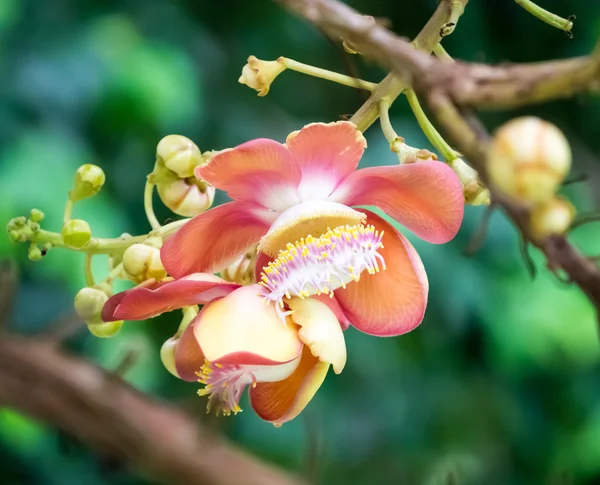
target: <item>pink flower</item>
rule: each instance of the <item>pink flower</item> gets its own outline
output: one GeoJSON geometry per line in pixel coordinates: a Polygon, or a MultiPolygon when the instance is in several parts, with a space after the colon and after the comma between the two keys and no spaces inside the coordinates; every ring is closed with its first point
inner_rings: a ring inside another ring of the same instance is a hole
{"type": "Polygon", "coordinates": [[[194,320],[174,341],[175,372],[184,380],[199,381],[206,385],[198,394],[209,396],[208,407],[224,414],[237,413],[242,392],[249,385],[251,405],[260,417],[277,425],[292,419],[302,411],[322,384],[330,365],[339,374],[346,363],[346,352],[341,326],[334,312],[328,306],[317,299],[292,298],[288,305],[295,311],[283,324],[273,305],[265,303],[265,289],[258,285],[241,286],[221,279],[211,274],[195,274],[180,279],[146,283],[110,297],[103,310],[102,317],[104,321],[146,319],[177,308],[199,304],[205,305],[194,320]]]}
{"type": "Polygon", "coordinates": [[[217,154],[205,165],[196,168],[195,175],[227,193],[234,200],[196,216],[165,242],[161,252],[162,262],[171,276],[179,278],[198,272],[218,272],[260,241],[257,269],[265,268],[261,280],[268,290],[266,297],[282,304],[284,299],[335,292],[335,298],[326,304],[336,308],[343,324],[350,323],[363,332],[383,336],[399,335],[415,328],[422,320],[427,302],[428,282],[421,260],[409,241],[388,222],[369,210],[351,208],[365,205],[376,206],[424,240],[433,243],[443,243],[452,239],[460,227],[464,208],[463,195],[459,179],[446,164],[431,160],[412,164],[356,169],[367,143],[354,124],[347,122],[315,123],[289,135],[284,145],[269,139],[257,139],[217,154]],[[340,250],[339,243],[356,237],[361,240],[349,252],[340,250]],[[288,264],[294,270],[284,278],[277,277],[276,269],[288,264]],[[375,275],[361,278],[359,272],[366,270],[375,275]]]}

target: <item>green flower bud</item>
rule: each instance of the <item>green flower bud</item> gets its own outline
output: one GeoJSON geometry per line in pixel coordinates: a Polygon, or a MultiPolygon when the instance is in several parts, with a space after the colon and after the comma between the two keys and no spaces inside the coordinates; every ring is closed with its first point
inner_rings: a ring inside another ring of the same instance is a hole
{"type": "Polygon", "coordinates": [[[89,241],[91,237],[91,230],[89,224],[83,220],[71,220],[64,224],[61,233],[65,245],[71,248],[80,249],[84,247],[89,241]]]}
{"type": "Polygon", "coordinates": [[[90,325],[103,323],[101,316],[102,309],[108,298],[106,293],[99,289],[90,287],[86,287],[81,289],[77,294],[74,301],[74,307],[77,314],[86,324],[90,325]]]}
{"type": "Polygon", "coordinates": [[[158,281],[166,277],[167,273],[162,264],[160,257],[160,250],[152,246],[138,243],[133,245],[126,249],[123,255],[123,268],[127,278],[136,283],[141,283],[149,279],[154,279],[158,281]]]}
{"type": "Polygon", "coordinates": [[[33,244],[31,244],[28,251],[28,258],[32,261],[36,261],[41,260],[43,256],[42,252],[37,245],[33,244]]]}
{"type": "Polygon", "coordinates": [[[35,208],[31,210],[30,216],[30,220],[33,222],[37,223],[42,222],[44,218],[44,214],[43,212],[35,208]]]}
{"type": "Polygon", "coordinates": [[[175,337],[172,337],[167,340],[164,343],[161,347],[160,354],[161,360],[163,364],[169,373],[176,377],[180,378],[177,372],[175,362],[175,349],[179,339],[175,337]]]}
{"type": "Polygon", "coordinates": [[[70,199],[74,202],[96,195],[105,183],[105,174],[101,168],[92,164],[84,164],[78,168],[75,174],[73,190],[70,193],[70,199]]]}
{"type": "Polygon", "coordinates": [[[157,146],[157,158],[170,170],[174,172],[181,178],[193,177],[195,167],[205,162],[198,147],[189,139],[180,135],[168,135],[161,140],[157,146]]]}
{"type": "Polygon", "coordinates": [[[24,236],[20,231],[16,230],[9,230],[8,232],[9,238],[12,242],[16,243],[20,242],[24,242],[20,236],[24,236]]]}
{"type": "Polygon", "coordinates": [[[115,321],[96,324],[88,324],[87,326],[90,333],[96,337],[101,338],[109,338],[114,336],[119,332],[123,325],[123,320],[119,321],[115,321]]]}

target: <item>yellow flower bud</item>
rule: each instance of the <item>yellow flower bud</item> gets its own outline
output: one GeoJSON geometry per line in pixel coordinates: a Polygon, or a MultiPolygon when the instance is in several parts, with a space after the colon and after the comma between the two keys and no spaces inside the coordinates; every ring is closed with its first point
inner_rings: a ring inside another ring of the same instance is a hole
{"type": "Polygon", "coordinates": [[[99,192],[105,182],[105,174],[101,168],[92,164],[84,164],[78,168],[75,174],[73,190],[70,193],[71,200],[75,202],[95,195],[99,192]]]}
{"type": "Polygon", "coordinates": [[[64,224],[61,233],[63,241],[68,248],[81,249],[88,243],[91,237],[91,230],[89,225],[86,221],[73,219],[75,220],[70,220],[64,224]]]}
{"type": "Polygon", "coordinates": [[[568,142],[562,132],[554,125],[535,117],[521,117],[508,122],[497,130],[488,153],[487,168],[492,183],[508,195],[523,202],[535,203],[547,200],[553,196],[570,169],[571,165],[571,152],[568,142]]]}
{"type": "Polygon", "coordinates": [[[192,217],[201,213],[210,208],[214,200],[215,192],[215,188],[205,182],[192,177],[188,178],[175,180],[174,181],[162,182],[157,185],[157,191],[162,201],[170,210],[179,215],[188,217],[192,217]]]}
{"type": "Polygon", "coordinates": [[[108,295],[100,289],[89,287],[81,289],[77,294],[74,301],[74,307],[77,314],[87,325],[95,324],[99,324],[103,323],[101,317],[102,308],[108,299],[108,295]]]}
{"type": "Polygon", "coordinates": [[[541,240],[549,236],[564,234],[571,224],[576,212],[574,206],[567,200],[561,197],[557,197],[545,202],[535,205],[530,213],[530,227],[532,236],[538,240],[541,240]]]}
{"type": "Polygon", "coordinates": [[[88,324],[87,327],[91,334],[99,338],[108,338],[112,337],[118,333],[121,329],[123,325],[123,320],[119,321],[115,321],[96,324],[88,324]]]}
{"type": "Polygon", "coordinates": [[[259,96],[265,96],[269,91],[270,85],[278,75],[286,69],[286,67],[281,58],[275,61],[265,61],[258,59],[254,56],[249,56],[247,64],[243,67],[242,74],[238,81],[239,83],[244,84],[257,91],[259,96]]]}
{"type": "Polygon", "coordinates": [[[157,144],[157,158],[170,170],[174,172],[181,178],[192,177],[197,166],[203,164],[204,160],[198,147],[189,139],[180,135],[167,135],[157,144]]]}
{"type": "Polygon", "coordinates": [[[174,376],[179,378],[176,368],[175,363],[175,349],[179,339],[175,337],[171,337],[163,343],[161,347],[160,354],[161,360],[166,369],[170,373],[174,376]]]}
{"type": "Polygon", "coordinates": [[[253,252],[249,252],[237,258],[238,259],[222,272],[223,279],[243,285],[247,285],[254,282],[254,268],[252,264],[253,252]]]}
{"type": "Polygon", "coordinates": [[[127,278],[136,283],[141,283],[149,279],[162,280],[167,274],[160,259],[160,250],[153,246],[142,244],[134,244],[126,249],[123,255],[123,268],[127,278]]]}

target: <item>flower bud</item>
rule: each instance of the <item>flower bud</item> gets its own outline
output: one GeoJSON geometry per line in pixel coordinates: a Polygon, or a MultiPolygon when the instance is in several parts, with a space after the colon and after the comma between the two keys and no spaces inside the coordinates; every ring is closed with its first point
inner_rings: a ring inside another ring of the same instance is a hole
{"type": "Polygon", "coordinates": [[[193,176],[195,167],[205,162],[198,147],[189,139],[180,135],[169,135],[161,139],[157,146],[157,158],[170,170],[176,173],[180,178],[184,178],[193,176]]]}
{"type": "Polygon", "coordinates": [[[155,247],[143,244],[134,244],[125,250],[123,257],[123,268],[126,275],[130,280],[138,284],[150,279],[154,279],[158,281],[164,278],[167,274],[160,259],[160,250],[155,247]]]}
{"type": "Polygon", "coordinates": [[[532,235],[535,239],[540,240],[552,235],[559,235],[564,234],[571,224],[576,212],[574,206],[568,201],[561,197],[557,197],[545,202],[535,205],[530,213],[530,228],[532,235]]]}
{"type": "Polygon", "coordinates": [[[86,287],[80,290],[77,294],[74,301],[74,307],[77,314],[86,324],[90,325],[103,323],[101,316],[102,309],[108,298],[107,294],[98,288],[86,287]]]}
{"type": "Polygon", "coordinates": [[[70,193],[70,199],[74,202],[96,195],[105,183],[105,174],[101,168],[92,164],[84,164],[78,168],[75,174],[73,190],[70,193]]]}
{"type": "Polygon", "coordinates": [[[254,282],[254,268],[251,267],[253,252],[249,252],[244,254],[222,272],[223,279],[243,285],[247,285],[254,282]]]}
{"type": "Polygon", "coordinates": [[[121,329],[123,325],[123,320],[117,321],[105,322],[97,324],[88,324],[87,327],[90,333],[96,337],[101,338],[108,338],[112,337],[118,333],[121,329]]]}
{"type": "Polygon", "coordinates": [[[43,258],[42,252],[39,247],[35,244],[31,244],[28,251],[28,256],[29,260],[33,261],[37,261],[42,259],[42,256],[43,258]]]}
{"type": "Polygon", "coordinates": [[[61,233],[63,241],[68,248],[81,249],[88,243],[91,237],[91,230],[89,224],[83,220],[78,220],[70,220],[64,224],[61,233]]]}
{"type": "Polygon", "coordinates": [[[30,220],[35,223],[37,223],[42,222],[44,218],[44,214],[43,212],[35,208],[31,210],[30,215],[30,220]]]}
{"type": "Polygon", "coordinates": [[[259,96],[265,96],[269,91],[270,85],[278,75],[286,69],[282,57],[275,61],[265,61],[257,59],[255,56],[249,56],[247,64],[243,67],[242,74],[238,81],[239,83],[244,84],[257,91],[259,96]]]}
{"type": "Polygon", "coordinates": [[[205,182],[192,177],[166,182],[162,182],[157,185],[157,191],[163,203],[172,211],[177,214],[188,217],[192,217],[201,213],[210,208],[214,200],[215,192],[215,188],[205,182]]]}
{"type": "Polygon", "coordinates": [[[534,203],[545,201],[552,197],[571,168],[571,152],[568,142],[562,132],[554,125],[535,117],[521,117],[508,122],[497,130],[488,153],[487,168],[492,183],[508,195],[523,202],[534,203]]]}
{"type": "Polygon", "coordinates": [[[180,377],[177,372],[175,362],[175,349],[179,339],[175,337],[171,337],[163,343],[161,347],[160,354],[161,360],[163,364],[169,373],[176,377],[180,377]]]}

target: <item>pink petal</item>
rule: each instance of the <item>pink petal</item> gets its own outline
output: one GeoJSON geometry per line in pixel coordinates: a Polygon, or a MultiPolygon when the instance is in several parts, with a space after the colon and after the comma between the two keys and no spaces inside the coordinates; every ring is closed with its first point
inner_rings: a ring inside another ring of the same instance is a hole
{"type": "Polygon", "coordinates": [[[366,147],[366,140],[354,124],[346,121],[332,123],[314,123],[306,126],[300,130],[289,135],[286,141],[287,146],[294,156],[302,171],[302,180],[298,192],[303,201],[309,198],[327,198],[343,179],[355,170],[366,147]]]}
{"type": "Polygon", "coordinates": [[[410,164],[366,168],[353,173],[338,187],[330,199],[349,205],[375,205],[421,238],[432,243],[445,243],[452,239],[458,231],[462,221],[464,209],[464,198],[460,181],[452,169],[442,162],[432,161],[426,161],[410,164]]]}
{"type": "Polygon", "coordinates": [[[205,358],[195,337],[194,332],[194,321],[184,330],[175,347],[175,367],[180,378],[186,381],[193,382],[197,382],[198,378],[197,373],[205,363],[205,358]]]}
{"type": "Polygon", "coordinates": [[[224,150],[210,159],[209,163],[196,168],[195,175],[227,193],[233,200],[247,200],[256,202],[267,208],[280,211],[299,201],[296,190],[301,180],[302,175],[298,166],[293,157],[285,146],[273,140],[267,139],[256,139],[231,149],[224,150]]]}
{"type": "Polygon", "coordinates": [[[428,282],[424,267],[417,253],[408,240],[383,219],[370,211],[364,210],[367,215],[367,223],[375,226],[378,231],[385,231],[382,242],[384,246],[379,252],[385,261],[387,269],[373,275],[363,274],[359,281],[348,284],[346,289],[336,289],[335,294],[341,308],[353,325],[362,332],[378,336],[391,336],[403,334],[412,330],[421,323],[426,309],[428,290],[428,282]]]}
{"type": "Polygon", "coordinates": [[[161,259],[165,268],[171,276],[178,278],[196,272],[203,272],[212,273],[217,272],[231,264],[239,255],[249,250],[267,231],[276,214],[270,212],[254,203],[238,201],[221,205],[197,216],[188,222],[174,235],[165,242],[161,250],[161,259]]]}
{"type": "Polygon", "coordinates": [[[306,407],[325,379],[329,366],[312,355],[307,346],[303,348],[302,358],[298,367],[288,378],[277,382],[260,382],[254,387],[250,389],[250,403],[254,410],[261,418],[278,426],[294,418],[306,407]]]}
{"type": "Polygon", "coordinates": [[[191,305],[202,304],[227,295],[241,285],[227,282],[211,274],[196,274],[182,279],[158,282],[140,285],[112,296],[106,303],[102,312],[102,319],[106,321],[127,320],[143,320],[165,312],[191,305]]]}

